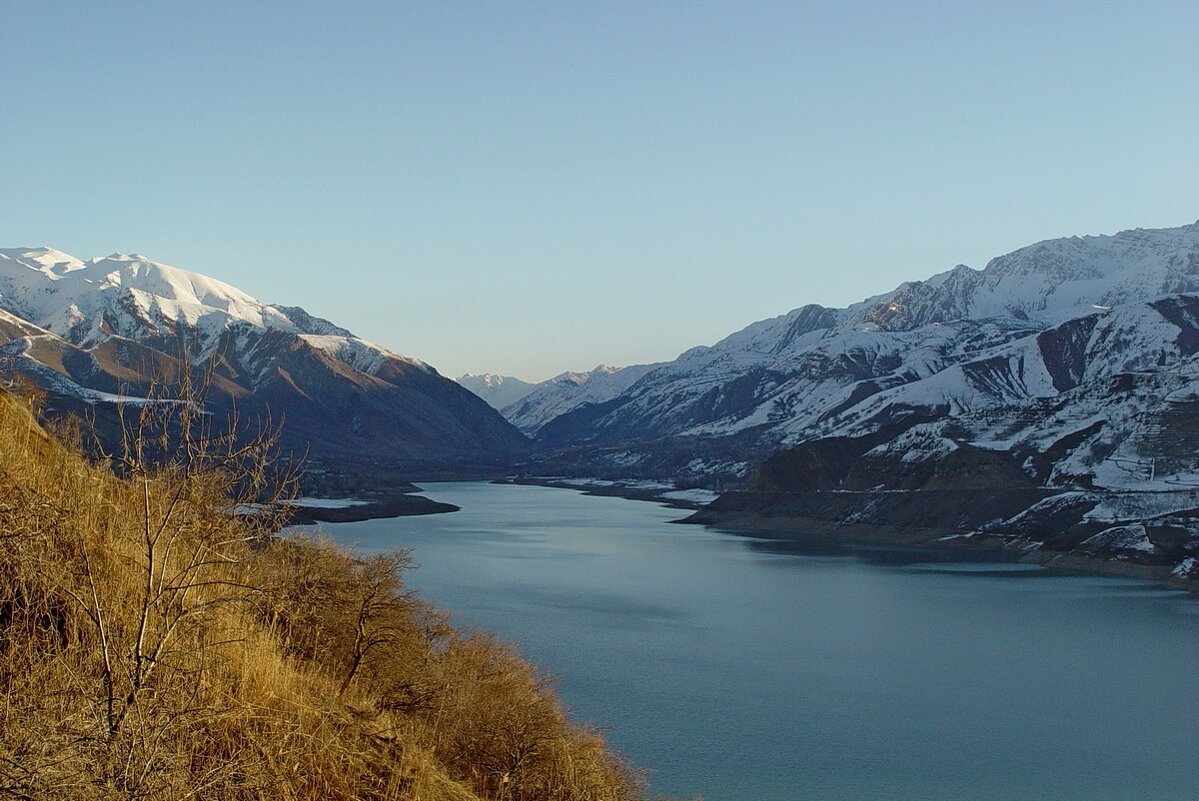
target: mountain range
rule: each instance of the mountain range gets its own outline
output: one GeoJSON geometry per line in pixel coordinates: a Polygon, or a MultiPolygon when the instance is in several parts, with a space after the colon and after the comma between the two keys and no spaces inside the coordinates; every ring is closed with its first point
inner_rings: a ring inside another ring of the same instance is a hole
{"type": "Polygon", "coordinates": [[[356,337],[352,332],[294,306],[268,305],[223,282],[132,254],[82,260],[49,248],[0,249],[0,377],[10,380],[19,376],[47,391],[50,414],[87,411],[113,437],[117,405],[145,403],[154,383],[176,381],[181,371],[212,367],[207,408],[222,419],[235,410],[243,420],[281,420],[284,450],[305,456],[314,472],[328,469],[395,470],[497,468],[530,450],[524,436],[480,399],[423,362],[356,337]]]}
{"type": "Polygon", "coordinates": [[[818,521],[844,532],[847,525],[919,528],[928,536],[968,535],[1041,546],[1053,534],[1073,554],[1092,551],[1136,561],[1187,562],[1199,549],[1199,231],[1196,225],[1048,240],[993,259],[980,271],[963,265],[841,309],[808,305],[733,333],[711,347],[696,347],[665,363],[605,370],[602,380],[552,380],[502,410],[504,415],[553,454],[541,459],[541,473],[606,477],[665,477],[690,484],[743,483],[746,490],[717,500],[701,517],[766,525],[767,518],[818,521]],[[920,497],[926,518],[884,493],[919,491],[944,493],[920,497]]]}
{"type": "Polygon", "coordinates": [[[811,305],[748,326],[710,347],[695,347],[671,362],[561,374],[501,409],[506,418],[547,447],[631,448],[615,456],[613,466],[653,452],[656,440],[711,441],[736,442],[728,452],[745,454],[725,465],[695,465],[699,472],[748,475],[756,456],[813,439],[864,434],[913,414],[960,416],[986,410],[1059,398],[1080,387],[1112,376],[1147,371],[1182,377],[1190,367],[1190,293],[1199,293],[1199,223],[1172,229],[1126,231],[1113,236],[1075,237],[1043,242],[992,260],[982,271],[962,266],[840,309],[811,305]]]}

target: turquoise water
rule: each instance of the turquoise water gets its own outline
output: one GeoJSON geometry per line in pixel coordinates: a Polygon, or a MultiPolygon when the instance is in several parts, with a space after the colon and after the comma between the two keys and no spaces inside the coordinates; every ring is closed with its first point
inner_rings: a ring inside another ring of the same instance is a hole
{"type": "Polygon", "coordinates": [[[785,542],[755,539],[701,527],[670,525],[682,512],[643,502],[586,496],[569,490],[467,483],[425,485],[428,496],[462,506],[460,513],[322,526],[328,535],[368,551],[408,547],[421,567],[408,576],[409,584],[455,613],[455,623],[490,629],[519,642],[523,653],[559,677],[558,691],[577,718],[596,723],[632,762],[648,769],[654,792],[709,801],[920,801],[1061,800],[1193,801],[1199,798],[1199,601],[1148,583],[1115,579],[1057,576],[1018,565],[940,562],[930,555],[893,552],[812,553],[785,542]]]}

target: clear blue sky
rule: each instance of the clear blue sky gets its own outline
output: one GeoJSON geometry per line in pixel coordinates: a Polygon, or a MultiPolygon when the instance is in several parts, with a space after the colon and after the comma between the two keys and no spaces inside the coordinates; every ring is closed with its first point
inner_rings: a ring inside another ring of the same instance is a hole
{"type": "Polygon", "coordinates": [[[427,360],[446,374],[493,371],[540,379],[562,370],[663,359],[808,302],[842,305],[964,262],[971,265],[1045,237],[1189,223],[1199,217],[1199,3],[910,2],[348,3],[65,3],[0,0],[0,147],[6,191],[0,194],[0,246],[52,245],[81,257],[133,251],[228,281],[267,301],[301,305],[382,344],[427,360]]]}

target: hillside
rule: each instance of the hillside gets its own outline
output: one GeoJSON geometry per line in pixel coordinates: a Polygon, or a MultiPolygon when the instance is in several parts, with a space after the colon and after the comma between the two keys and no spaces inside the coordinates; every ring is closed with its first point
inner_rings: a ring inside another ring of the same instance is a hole
{"type": "Polygon", "coordinates": [[[0,655],[0,794],[20,799],[279,799],[297,801],[412,799],[462,801],[477,799],[635,799],[642,793],[633,775],[609,754],[597,733],[569,723],[547,680],[506,645],[449,627],[444,614],[418,599],[402,582],[411,561],[404,552],[368,557],[345,552],[317,539],[272,537],[282,516],[273,512],[290,483],[272,467],[270,438],[242,447],[230,439],[203,437],[204,419],[181,406],[146,406],[152,427],[107,463],[90,463],[39,428],[27,403],[0,389],[0,616],[6,633],[0,655]],[[145,460],[159,422],[182,434],[181,449],[145,460]]]}
{"type": "Polygon", "coordinates": [[[493,409],[425,363],[381,347],[294,306],[268,305],[223,282],[135,255],[117,255],[85,262],[50,248],[0,250],[0,378],[19,376],[47,390],[51,414],[96,414],[105,433],[115,427],[115,403],[124,400],[135,403],[151,393],[155,381],[177,381],[181,370],[210,371],[207,405],[216,419],[227,419],[235,409],[242,420],[285,419],[284,447],[325,469],[350,466],[373,472],[387,466],[398,470],[497,469],[530,450],[529,442],[493,409]]]}

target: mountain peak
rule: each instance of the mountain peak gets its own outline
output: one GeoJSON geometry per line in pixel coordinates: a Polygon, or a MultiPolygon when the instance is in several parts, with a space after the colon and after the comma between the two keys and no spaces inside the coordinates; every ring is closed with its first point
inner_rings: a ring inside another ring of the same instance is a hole
{"type": "Polygon", "coordinates": [[[489,373],[482,374],[465,374],[455,379],[457,383],[481,398],[494,408],[498,410],[521,400],[533,390],[536,385],[515,377],[489,373]]]}
{"type": "Polygon", "coordinates": [[[139,253],[125,254],[120,252],[83,261],[51,248],[0,250],[0,306],[78,345],[90,348],[114,335],[136,340],[152,335],[173,338],[185,330],[198,349],[195,358],[206,358],[225,332],[236,326],[316,337],[310,344],[358,366],[375,365],[379,358],[399,358],[411,364],[424,364],[356,338],[351,332],[295,306],[268,305],[224,281],[150,259],[139,253]],[[326,341],[330,338],[353,341],[352,346],[326,341]]]}
{"type": "Polygon", "coordinates": [[[964,319],[1004,319],[1053,324],[1090,313],[1094,304],[1111,306],[1178,293],[1199,291],[1199,224],[1162,229],[1130,229],[1110,235],[1071,236],[1040,241],[990,260],[981,272],[961,265],[924,281],[909,281],[890,292],[849,307],[848,326],[870,321],[888,330],[909,330],[932,323],[964,319]]]}
{"type": "Polygon", "coordinates": [[[22,248],[0,249],[0,261],[8,261],[21,264],[30,269],[49,274],[56,274],[82,268],[85,263],[64,252],[48,247],[37,247],[35,248],[22,248]]]}

